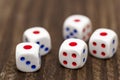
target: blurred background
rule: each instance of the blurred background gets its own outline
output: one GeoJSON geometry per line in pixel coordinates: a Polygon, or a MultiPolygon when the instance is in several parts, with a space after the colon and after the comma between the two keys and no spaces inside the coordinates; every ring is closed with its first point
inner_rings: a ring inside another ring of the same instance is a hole
{"type": "Polygon", "coordinates": [[[111,29],[115,31],[118,35],[119,38],[120,36],[120,0],[0,0],[0,80],[120,80],[120,47],[119,45],[118,50],[115,56],[108,60],[103,60],[97,59],[89,55],[87,62],[83,68],[76,70],[72,70],[64,68],[59,64],[58,58],[58,54],[59,48],[62,42],[63,42],[62,31],[63,23],[66,18],[71,15],[75,14],[79,14],[87,16],[91,19],[93,26],[93,31],[98,28],[102,27],[111,29]],[[52,51],[47,55],[43,57],[42,58],[42,66],[40,70],[34,73],[25,73],[21,72],[16,69],[15,60],[15,48],[18,43],[22,42],[22,38],[23,32],[28,28],[33,27],[36,26],[41,26],[47,29],[51,36],[52,40],[52,51]]]}

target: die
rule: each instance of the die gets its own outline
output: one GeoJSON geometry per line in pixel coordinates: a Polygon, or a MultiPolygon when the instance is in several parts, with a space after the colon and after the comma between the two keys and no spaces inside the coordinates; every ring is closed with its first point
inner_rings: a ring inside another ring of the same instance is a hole
{"type": "Polygon", "coordinates": [[[61,45],[59,51],[59,61],[61,65],[67,68],[73,69],[77,69],[82,67],[86,62],[88,54],[88,49],[86,44],[83,40],[72,38],[68,39],[66,39],[61,45]]]}
{"type": "Polygon", "coordinates": [[[89,18],[85,16],[81,15],[73,15],[69,17],[64,21],[63,28],[63,35],[64,39],[75,38],[81,39],[85,41],[87,41],[89,38],[91,34],[92,30],[92,24],[89,18]]]}
{"type": "Polygon", "coordinates": [[[23,41],[26,42],[32,42],[37,43],[40,47],[40,55],[43,56],[41,55],[46,55],[48,52],[49,54],[49,52],[51,49],[51,38],[47,30],[41,27],[32,27],[34,28],[30,28],[25,31],[23,35],[23,41]]]}
{"type": "Polygon", "coordinates": [[[118,38],[117,34],[113,31],[109,29],[103,28],[99,28],[101,29],[98,29],[94,32],[90,38],[89,43],[89,48],[91,55],[92,55],[98,58],[104,59],[111,58],[115,53],[117,49],[118,45],[118,38]]]}
{"type": "Polygon", "coordinates": [[[17,69],[23,72],[34,72],[40,69],[41,65],[41,59],[39,53],[39,45],[38,45],[35,43],[23,42],[25,43],[19,43],[16,47],[16,63],[17,69]]]}

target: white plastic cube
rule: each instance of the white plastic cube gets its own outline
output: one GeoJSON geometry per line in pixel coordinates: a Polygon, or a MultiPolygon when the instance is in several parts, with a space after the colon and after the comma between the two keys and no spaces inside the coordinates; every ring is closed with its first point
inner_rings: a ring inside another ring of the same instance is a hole
{"type": "Polygon", "coordinates": [[[117,49],[118,45],[118,39],[117,34],[113,31],[109,29],[101,28],[99,29],[98,29],[94,32],[90,38],[89,43],[89,48],[91,55],[95,56],[95,57],[104,59],[109,58],[111,58],[115,53],[117,49]]]}
{"type": "Polygon", "coordinates": [[[38,45],[34,43],[19,43],[16,47],[16,63],[17,69],[23,72],[34,72],[40,69],[41,65],[41,59],[39,53],[39,45],[38,45]]]}
{"type": "Polygon", "coordinates": [[[62,66],[66,67],[67,68],[74,69],[81,68],[85,63],[87,59],[88,53],[88,49],[86,44],[83,40],[77,39],[70,38],[72,39],[68,39],[64,41],[60,47],[59,52],[59,60],[62,66]]]}
{"type": "Polygon", "coordinates": [[[34,28],[30,28],[25,31],[23,35],[23,41],[26,42],[32,42],[37,43],[40,47],[40,55],[46,55],[48,52],[49,54],[49,52],[51,49],[51,39],[49,34],[47,30],[41,27],[32,27],[34,28]]]}
{"type": "Polygon", "coordinates": [[[64,39],[75,38],[81,39],[85,41],[87,41],[89,38],[91,34],[92,30],[92,25],[90,19],[88,17],[81,15],[73,15],[69,17],[65,20],[63,27],[63,35],[64,39]]]}

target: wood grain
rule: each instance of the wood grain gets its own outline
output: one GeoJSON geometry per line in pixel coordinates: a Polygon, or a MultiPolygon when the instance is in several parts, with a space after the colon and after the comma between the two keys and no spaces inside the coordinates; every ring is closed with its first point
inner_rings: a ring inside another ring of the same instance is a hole
{"type": "Polygon", "coordinates": [[[98,28],[104,27],[105,28],[113,29],[118,35],[119,38],[120,36],[120,0],[68,0],[0,0],[0,80],[120,80],[120,44],[118,47],[117,54],[110,59],[106,60],[102,60],[95,58],[90,55],[89,54],[87,62],[83,68],[75,70],[66,69],[59,64],[58,58],[58,54],[59,48],[63,40],[62,33],[62,28],[64,20],[69,16],[73,14],[80,14],[88,16],[91,20],[93,25],[93,31],[98,28]],[[36,72],[32,73],[24,73],[17,70],[15,64],[15,48],[18,43],[22,42],[22,35],[24,31],[28,28],[32,27],[34,26],[41,26],[45,28],[49,31],[50,34],[52,39],[52,48],[51,52],[47,55],[42,57],[42,66],[40,70],[36,72]]]}

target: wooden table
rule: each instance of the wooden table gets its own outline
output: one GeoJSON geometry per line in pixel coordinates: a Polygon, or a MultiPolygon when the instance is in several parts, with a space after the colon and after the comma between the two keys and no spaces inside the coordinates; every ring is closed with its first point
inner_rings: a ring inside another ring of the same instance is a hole
{"type": "Polygon", "coordinates": [[[120,80],[120,46],[119,44],[118,50],[115,56],[114,56],[110,59],[105,60],[101,60],[93,57],[94,56],[89,55],[87,62],[83,68],[77,70],[73,70],[67,69],[63,67],[59,64],[58,58],[58,54],[59,48],[62,42],[63,42],[62,31],[63,23],[65,19],[69,16],[73,14],[80,14],[88,16],[92,21],[93,25],[93,31],[98,28],[102,28],[101,27],[113,29],[118,35],[119,38],[120,36],[120,0],[0,0],[0,80],[120,80]],[[48,30],[51,36],[52,40],[52,48],[51,52],[47,55],[42,57],[42,66],[40,70],[34,73],[25,73],[21,72],[16,69],[15,60],[15,48],[18,43],[22,42],[22,35],[24,31],[28,28],[32,27],[35,26],[42,26],[48,30]]]}

